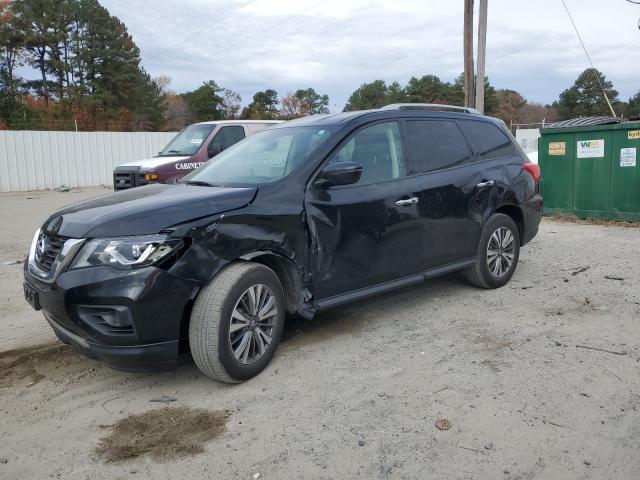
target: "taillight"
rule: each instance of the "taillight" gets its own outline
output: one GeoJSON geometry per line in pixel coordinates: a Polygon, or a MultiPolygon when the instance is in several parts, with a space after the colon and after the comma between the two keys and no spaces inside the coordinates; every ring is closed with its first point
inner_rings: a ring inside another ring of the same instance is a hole
{"type": "Polygon", "coordinates": [[[532,177],[535,183],[538,183],[539,179],[540,179],[541,173],[539,165],[531,163],[527,163],[523,164],[523,170],[527,171],[532,177]]]}

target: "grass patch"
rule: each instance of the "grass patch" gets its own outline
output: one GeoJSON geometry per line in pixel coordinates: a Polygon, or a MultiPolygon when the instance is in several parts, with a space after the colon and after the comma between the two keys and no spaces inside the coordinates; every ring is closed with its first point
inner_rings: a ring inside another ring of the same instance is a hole
{"type": "Polygon", "coordinates": [[[123,418],[111,427],[111,433],[97,444],[96,452],[107,462],[118,462],[146,455],[158,461],[165,461],[186,456],[191,456],[205,452],[205,444],[224,433],[229,416],[227,411],[210,411],[205,409],[181,407],[163,407],[123,418]]]}

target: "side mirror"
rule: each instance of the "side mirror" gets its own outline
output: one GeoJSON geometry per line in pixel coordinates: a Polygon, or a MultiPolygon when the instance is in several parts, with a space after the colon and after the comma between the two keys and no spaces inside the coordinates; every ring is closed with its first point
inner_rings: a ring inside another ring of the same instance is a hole
{"type": "Polygon", "coordinates": [[[362,166],[358,163],[350,161],[344,161],[342,162],[338,162],[327,165],[317,178],[315,182],[315,185],[320,188],[329,188],[333,186],[350,185],[359,182],[362,172],[362,166]]]}
{"type": "Polygon", "coordinates": [[[207,150],[209,159],[215,156],[221,152],[222,150],[221,145],[218,143],[211,143],[210,145],[209,143],[207,150]]]}

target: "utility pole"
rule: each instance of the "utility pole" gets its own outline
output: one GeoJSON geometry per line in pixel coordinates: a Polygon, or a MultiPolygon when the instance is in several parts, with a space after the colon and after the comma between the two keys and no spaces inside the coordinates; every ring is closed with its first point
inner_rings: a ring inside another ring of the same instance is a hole
{"type": "Polygon", "coordinates": [[[480,111],[481,114],[484,114],[484,98],[485,76],[486,41],[487,27],[487,20],[488,0],[480,0],[479,12],[478,31],[477,65],[476,92],[476,109],[480,111]]]}
{"type": "Polygon", "coordinates": [[[474,0],[464,0],[464,80],[464,106],[469,107],[474,107],[475,103],[474,98],[474,73],[473,50],[473,14],[474,0]]]}

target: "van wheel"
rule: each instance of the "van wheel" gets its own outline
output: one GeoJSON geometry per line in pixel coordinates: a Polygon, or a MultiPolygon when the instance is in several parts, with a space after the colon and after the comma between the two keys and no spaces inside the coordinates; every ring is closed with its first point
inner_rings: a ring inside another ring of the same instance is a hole
{"type": "Polygon", "coordinates": [[[478,287],[487,289],[498,288],[506,284],[512,276],[518,263],[520,247],[520,236],[516,225],[512,218],[507,215],[498,213],[491,216],[483,228],[480,238],[476,260],[474,265],[465,271],[465,276],[470,283],[478,287]]]}
{"type": "Polygon", "coordinates": [[[198,368],[206,375],[215,380],[230,383],[236,383],[249,379],[262,371],[273,357],[282,333],[285,315],[284,293],[277,275],[269,268],[260,264],[249,262],[240,262],[232,264],[224,269],[206,286],[200,292],[195,301],[191,315],[189,330],[189,342],[192,356],[198,368]]]}

